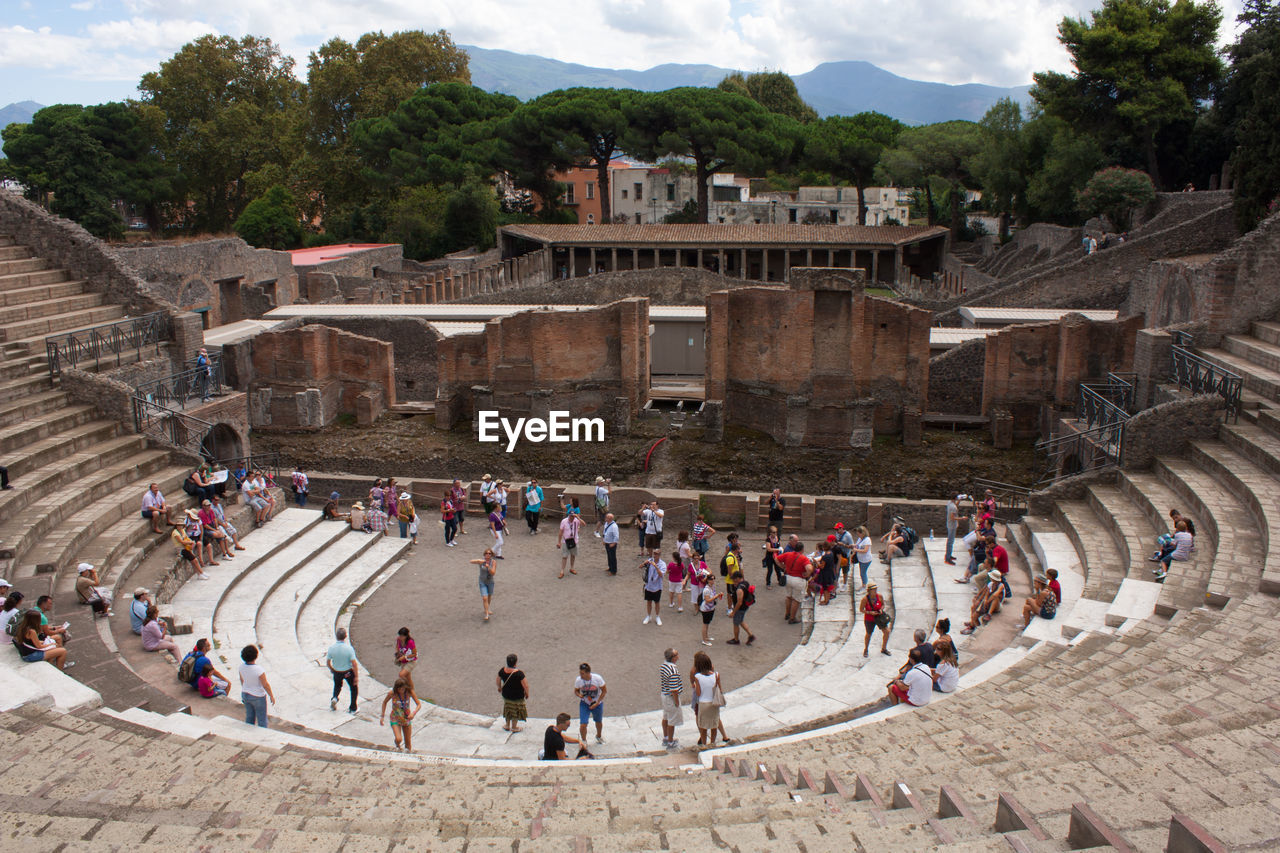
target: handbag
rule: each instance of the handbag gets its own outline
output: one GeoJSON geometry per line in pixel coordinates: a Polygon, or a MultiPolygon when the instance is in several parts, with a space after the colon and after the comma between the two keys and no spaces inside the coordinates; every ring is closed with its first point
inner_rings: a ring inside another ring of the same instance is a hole
{"type": "Polygon", "coordinates": [[[713,688],[713,695],[711,704],[718,707],[724,707],[727,703],[719,682],[717,681],[713,688]]]}
{"type": "Polygon", "coordinates": [[[875,616],[875,625],[882,630],[887,630],[890,624],[890,619],[887,613],[882,611],[875,616]]]}

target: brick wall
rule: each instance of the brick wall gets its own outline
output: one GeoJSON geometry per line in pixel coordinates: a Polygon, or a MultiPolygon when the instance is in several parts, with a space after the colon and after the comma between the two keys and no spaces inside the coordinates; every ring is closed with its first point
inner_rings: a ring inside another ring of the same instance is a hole
{"type": "Polygon", "coordinates": [[[985,375],[986,340],[978,337],[930,359],[928,403],[931,411],[940,413],[976,415],[981,414],[981,390],[985,375]]]}
{"type": "Polygon", "coordinates": [[[543,416],[551,409],[568,410],[575,416],[601,416],[608,420],[616,397],[627,398],[633,415],[643,406],[648,392],[648,300],[633,298],[578,312],[528,311],[491,321],[481,333],[448,337],[437,342],[438,363],[437,424],[446,429],[472,416],[479,402],[507,414],[543,416]]]}
{"type": "Polygon", "coordinates": [[[1224,401],[1216,393],[1183,398],[1160,404],[1140,412],[1129,420],[1125,427],[1123,468],[1130,470],[1145,470],[1152,465],[1156,457],[1161,455],[1178,456],[1186,452],[1190,441],[1211,440],[1217,437],[1224,401]]]}
{"type": "Polygon", "coordinates": [[[723,401],[725,422],[763,431],[782,443],[834,447],[869,447],[872,434],[899,432],[904,408],[925,410],[928,390],[930,313],[895,301],[865,296],[861,276],[821,269],[793,269],[790,287],[757,286],[713,293],[707,299],[706,399],[723,401]]]}
{"type": "Polygon", "coordinates": [[[314,322],[362,336],[388,342],[392,345],[395,365],[395,399],[401,401],[428,401],[436,399],[438,371],[437,336],[427,321],[415,318],[389,317],[385,319],[359,318],[326,318],[314,322]]]}
{"type": "Polygon", "coordinates": [[[249,401],[250,421],[253,429],[269,430],[320,429],[342,414],[356,414],[362,421],[374,418],[395,402],[395,366],[392,344],[322,325],[308,325],[282,332],[264,332],[254,337],[251,344],[253,371],[249,401]]]}
{"type": "Polygon", "coordinates": [[[656,269],[628,270],[595,274],[578,278],[551,281],[538,285],[476,295],[457,300],[462,303],[533,304],[600,304],[633,296],[646,296],[653,305],[703,305],[709,293],[759,282],[749,282],[700,269],[667,267],[656,269]]]}

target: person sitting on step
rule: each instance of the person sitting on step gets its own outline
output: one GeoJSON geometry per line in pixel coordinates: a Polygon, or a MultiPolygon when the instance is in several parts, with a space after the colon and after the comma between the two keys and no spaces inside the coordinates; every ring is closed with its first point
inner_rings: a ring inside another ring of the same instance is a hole
{"type": "Polygon", "coordinates": [[[1025,600],[1022,615],[1023,623],[1019,626],[1022,630],[1029,626],[1032,619],[1037,615],[1044,619],[1049,620],[1055,618],[1057,609],[1061,602],[1060,597],[1060,586],[1055,590],[1051,585],[1051,581],[1056,584],[1057,570],[1050,568],[1045,575],[1038,576],[1033,583],[1035,591],[1032,597],[1025,600]]]}
{"type": "Polygon", "coordinates": [[[102,586],[97,572],[93,564],[83,562],[78,565],[78,576],[75,587],[80,603],[91,606],[95,617],[99,615],[109,616],[113,615],[110,606],[110,590],[102,586]]]}
{"type": "Polygon", "coordinates": [[[197,680],[197,688],[201,696],[205,698],[211,698],[226,697],[230,683],[218,677],[212,663],[205,663],[197,680]]]}
{"type": "Polygon", "coordinates": [[[1190,553],[1194,545],[1194,538],[1188,529],[1187,521],[1183,519],[1177,522],[1171,542],[1162,547],[1161,551],[1156,558],[1158,562],[1163,564],[1152,570],[1157,582],[1163,582],[1173,560],[1184,561],[1190,559],[1190,553]]]}
{"type": "Polygon", "coordinates": [[[993,616],[1000,612],[1004,596],[1002,581],[1003,577],[999,570],[993,568],[989,572],[988,582],[975,593],[971,606],[971,613],[970,617],[961,633],[967,635],[971,634],[981,625],[987,624],[993,616]]]}

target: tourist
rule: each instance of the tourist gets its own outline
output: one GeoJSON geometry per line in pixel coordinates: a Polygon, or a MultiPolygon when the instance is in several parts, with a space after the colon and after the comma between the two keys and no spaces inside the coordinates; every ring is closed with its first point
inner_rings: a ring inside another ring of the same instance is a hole
{"type": "Polygon", "coordinates": [[[142,498],[141,516],[151,522],[153,533],[158,534],[162,532],[160,525],[162,516],[165,523],[173,525],[170,515],[171,509],[160,490],[158,483],[152,482],[142,498]]]}
{"type": "Polygon", "coordinates": [[[698,746],[715,745],[717,732],[723,732],[720,716],[720,709],[724,703],[723,690],[719,673],[714,670],[709,654],[700,651],[695,654],[693,667],[690,673],[690,681],[695,703],[696,724],[699,731],[698,746]]]}
{"type": "Polygon", "coordinates": [[[633,523],[637,529],[638,540],[639,556],[646,556],[650,553],[645,544],[647,522],[648,504],[646,503],[640,506],[633,520],[633,523]]]}
{"type": "Polygon", "coordinates": [[[507,513],[508,494],[507,484],[502,480],[497,480],[493,495],[496,506],[505,524],[507,513]]]}
{"type": "Polygon", "coordinates": [[[879,628],[882,635],[881,654],[888,656],[887,644],[891,622],[887,613],[885,599],[878,592],[877,583],[866,583],[864,597],[858,608],[863,615],[865,633],[863,658],[868,657],[870,640],[875,630],[879,628]]]}
{"type": "Polygon", "coordinates": [[[493,554],[496,559],[504,559],[502,554],[506,525],[497,505],[491,502],[488,514],[488,526],[492,536],[494,537],[493,554]]]}
{"type": "Polygon", "coordinates": [[[994,562],[995,567],[1001,574],[1003,586],[1006,598],[1012,598],[1013,593],[1008,580],[1009,572],[1009,556],[1007,551],[1003,546],[999,545],[994,535],[987,535],[986,540],[986,548],[988,557],[994,562]]]}
{"type": "Polygon", "coordinates": [[[192,508],[187,510],[185,514],[186,534],[192,541],[197,552],[198,557],[202,558],[202,565],[218,566],[214,553],[214,539],[212,535],[207,533],[200,517],[199,510],[192,508]],[[203,560],[204,554],[208,554],[208,560],[203,560]]]}
{"type": "Polygon", "coordinates": [[[269,518],[269,504],[265,497],[259,493],[252,476],[246,476],[242,482],[240,490],[245,503],[253,509],[255,526],[260,527],[266,523],[269,518]]]}
{"type": "Polygon", "coordinates": [[[10,483],[9,473],[7,467],[0,465],[0,490],[11,490],[13,487],[10,483]]]}
{"type": "MultiPolygon", "coordinates": [[[[383,507],[389,519],[399,519],[399,506],[401,491],[394,477],[389,477],[383,492],[383,507]]],[[[402,534],[401,538],[405,538],[402,534]]]]}
{"type": "MultiPolygon", "coordinates": [[[[1032,619],[1037,615],[1044,619],[1049,620],[1055,618],[1060,599],[1050,586],[1050,578],[1048,573],[1035,578],[1033,595],[1025,600],[1022,615],[1022,623],[1018,626],[1021,631],[1030,625],[1032,619]]],[[[1055,580],[1057,573],[1055,569],[1049,569],[1055,580]]]]}
{"type": "Polygon", "coordinates": [[[617,553],[620,537],[620,529],[612,513],[606,513],[603,531],[603,540],[607,561],[608,572],[612,575],[616,575],[618,570],[617,553]]]}
{"type": "Polygon", "coordinates": [[[241,652],[242,663],[239,667],[238,673],[241,686],[241,698],[245,708],[245,724],[254,725],[264,728],[268,728],[267,703],[268,697],[273,706],[276,702],[273,692],[262,666],[257,663],[259,651],[255,645],[246,645],[241,652]]]}
{"type": "Polygon", "coordinates": [[[400,531],[400,538],[410,538],[413,545],[417,545],[418,521],[415,508],[413,504],[411,495],[407,492],[403,492],[399,496],[397,504],[397,515],[400,531]]]}
{"type": "Polygon", "coordinates": [[[582,523],[581,518],[573,513],[567,513],[559,525],[556,545],[561,554],[561,565],[558,577],[563,579],[567,563],[570,574],[577,574],[575,566],[578,549],[578,538],[582,523]]]}
{"type": "Polygon", "coordinates": [[[683,596],[685,584],[685,572],[686,568],[679,551],[673,551],[672,560],[668,562],[665,583],[669,598],[669,608],[678,608],[677,612],[683,613],[683,596]]]}
{"type": "Polygon", "coordinates": [[[416,643],[411,636],[408,627],[403,627],[398,630],[395,644],[395,662],[398,668],[398,677],[406,682],[410,691],[416,693],[412,676],[418,658],[416,643]]]}
{"type": "Polygon", "coordinates": [[[197,680],[197,690],[203,698],[217,698],[226,696],[230,686],[228,682],[214,675],[215,670],[211,663],[206,663],[201,671],[197,680]]]}
{"type": "Polygon", "coordinates": [[[480,490],[481,504],[486,514],[492,512],[495,506],[493,498],[493,493],[497,485],[490,474],[487,473],[483,475],[480,490]]]}
{"type": "Polygon", "coordinates": [[[611,481],[601,476],[597,476],[595,482],[595,492],[594,499],[596,522],[596,528],[594,534],[596,538],[602,538],[603,525],[605,516],[609,513],[611,501],[611,481]]]}
{"type": "Polygon", "coordinates": [[[441,517],[443,523],[445,543],[447,547],[455,547],[458,524],[456,511],[450,489],[443,491],[440,505],[441,517]]]}
{"type": "Polygon", "coordinates": [[[537,535],[541,508],[545,496],[536,479],[531,479],[524,493],[525,503],[525,516],[530,535],[537,535]]]}
{"type": "Polygon", "coordinates": [[[818,605],[824,606],[829,604],[835,593],[838,573],[838,555],[835,549],[836,541],[835,534],[829,534],[827,540],[819,545],[819,559],[817,569],[814,575],[819,597],[818,605]]]}
{"type": "MultiPolygon", "coordinates": [[[[925,629],[916,629],[913,633],[913,637],[915,644],[914,648],[920,650],[920,659],[922,663],[931,668],[935,666],[936,662],[936,653],[933,645],[927,641],[928,633],[925,629]]],[[[905,673],[906,666],[903,670],[905,673]]]]}
{"type": "Polygon", "coordinates": [[[732,598],[732,615],[733,637],[726,643],[736,645],[740,643],[739,637],[740,631],[745,630],[747,634],[746,645],[752,645],[756,638],[745,621],[747,613],[755,601],[754,589],[746,580],[740,568],[730,575],[728,593],[732,598]]]}
{"type": "Polygon", "coordinates": [[[778,560],[782,565],[785,578],[784,619],[789,624],[798,624],[800,620],[801,605],[803,601],[808,580],[813,576],[813,567],[810,559],[803,551],[802,543],[799,550],[787,550],[779,555],[778,560]]]}
{"type": "Polygon", "coordinates": [[[113,616],[110,605],[111,590],[102,586],[97,572],[93,565],[83,561],[78,566],[78,575],[75,586],[76,592],[80,603],[91,606],[92,610],[95,615],[113,616]]]}
{"type": "MultiPolygon", "coordinates": [[[[527,703],[530,693],[527,677],[524,672],[517,668],[518,656],[514,653],[506,655],[506,666],[500,669],[497,678],[498,689],[503,699],[503,707],[504,731],[516,733],[523,730],[518,724],[527,720],[527,703]]],[[[565,717],[567,722],[569,718],[566,713],[565,717]]]]}
{"type": "Polygon", "coordinates": [[[339,505],[340,494],[336,491],[330,493],[329,498],[322,509],[322,520],[348,520],[349,514],[341,513],[339,505]]]}
{"type": "Polygon", "coordinates": [[[782,549],[779,533],[775,527],[770,526],[767,531],[765,542],[761,545],[763,553],[762,563],[765,573],[766,588],[772,588],[772,578],[776,574],[779,586],[783,588],[786,584],[786,578],[783,565],[779,559],[782,549]]]}
{"type": "Polygon", "coordinates": [[[833,528],[835,532],[836,540],[834,549],[837,553],[840,571],[839,592],[845,592],[848,587],[848,580],[854,557],[856,542],[852,532],[846,529],[842,523],[837,522],[833,528]]]}
{"type": "Polygon", "coordinates": [[[720,561],[719,569],[721,577],[728,578],[736,571],[740,570],[742,566],[741,559],[741,552],[738,533],[732,532],[726,538],[725,552],[720,561]]]}
{"type": "Polygon", "coordinates": [[[1188,529],[1187,521],[1184,519],[1177,521],[1172,540],[1161,552],[1159,556],[1159,562],[1163,565],[1153,570],[1156,582],[1163,582],[1171,566],[1171,561],[1185,561],[1190,559],[1190,553],[1194,544],[1194,539],[1188,529]]]}
{"type": "Polygon", "coordinates": [[[579,674],[574,683],[574,693],[579,699],[580,738],[582,743],[586,743],[588,718],[594,719],[596,727],[596,743],[604,743],[602,732],[603,704],[607,691],[605,680],[597,673],[593,673],[588,663],[580,664],[579,674]]]}
{"type": "Polygon", "coordinates": [[[213,365],[205,347],[200,347],[197,352],[194,371],[196,383],[203,403],[210,403],[210,384],[212,380],[213,365]]]}
{"type": "Polygon", "coordinates": [[[395,743],[394,750],[399,751],[403,743],[404,752],[412,752],[412,720],[421,707],[421,702],[403,678],[398,678],[384,698],[380,713],[380,725],[386,725],[387,705],[391,704],[390,723],[395,743]],[[410,709],[411,701],[415,706],[410,709]]]}
{"type": "Polygon", "coordinates": [[[993,489],[986,489],[984,493],[984,500],[981,502],[983,519],[993,524],[997,507],[997,503],[993,489]]]}
{"type": "Polygon", "coordinates": [[[350,696],[349,713],[354,715],[357,711],[358,685],[358,662],[354,649],[348,641],[346,628],[339,627],[336,631],[336,640],[326,651],[326,665],[333,677],[333,692],[330,705],[331,711],[336,710],[343,683],[347,684],[350,696]]]}
{"type": "Polygon", "coordinates": [[[35,610],[40,614],[41,624],[41,631],[56,642],[58,646],[64,646],[70,638],[69,623],[64,621],[61,625],[54,625],[51,620],[54,616],[54,604],[52,596],[46,594],[38,597],[35,610]]]}
{"type": "Polygon", "coordinates": [[[646,625],[652,621],[656,621],[657,626],[662,626],[660,611],[661,598],[664,581],[668,568],[667,564],[661,560],[659,549],[655,548],[650,556],[642,566],[644,580],[643,587],[646,615],[642,623],[646,625]]]}
{"type": "Polygon", "coordinates": [[[999,570],[992,568],[987,573],[988,577],[987,582],[978,589],[973,598],[971,605],[970,617],[961,633],[965,635],[971,634],[979,627],[988,623],[992,617],[1000,612],[1004,595],[1004,591],[1002,583],[1003,577],[999,570]]]}
{"type": "Polygon", "coordinates": [[[374,483],[369,492],[369,505],[372,507],[376,506],[381,507],[384,505],[384,486],[382,478],[376,478],[374,483]]]}
{"type": "Polygon", "coordinates": [[[175,526],[172,530],[170,535],[173,542],[178,549],[180,558],[188,564],[199,579],[208,580],[209,576],[204,572],[202,564],[196,551],[196,542],[188,536],[183,526],[175,526]]]}
{"type": "Polygon", "coordinates": [[[208,541],[211,555],[216,545],[224,559],[233,559],[234,555],[228,544],[228,535],[220,528],[218,518],[213,509],[212,501],[205,499],[197,513],[202,527],[202,541],[208,541]]]}
{"type": "Polygon", "coordinates": [[[963,577],[955,579],[955,583],[968,584],[986,560],[986,541],[981,530],[976,527],[965,535],[962,541],[966,548],[969,558],[965,573],[963,577]]]}
{"type": "Polygon", "coordinates": [[[667,648],[664,652],[664,661],[660,667],[660,692],[662,715],[661,725],[663,734],[662,745],[668,749],[676,748],[678,744],[675,734],[676,727],[684,723],[680,698],[683,681],[677,665],[679,654],[675,648],[667,648]]]}
{"type": "Polygon", "coordinates": [[[1185,521],[1187,525],[1187,530],[1194,539],[1196,532],[1195,525],[1191,519],[1183,515],[1176,509],[1170,509],[1169,514],[1171,522],[1175,529],[1178,521],[1185,521]]]}
{"type": "Polygon", "coordinates": [[[684,592],[690,590],[692,578],[696,570],[695,553],[692,548],[688,532],[680,531],[677,537],[677,554],[679,558],[678,562],[681,564],[683,581],[680,593],[682,597],[684,592]]]}
{"type": "Polygon", "coordinates": [[[367,533],[371,532],[366,525],[364,503],[357,501],[352,504],[350,512],[348,513],[349,523],[352,530],[359,530],[367,533]]]}
{"type": "MultiPolygon", "coordinates": [[[[198,689],[198,681],[201,674],[208,670],[213,678],[228,684],[229,680],[215,668],[207,653],[211,650],[211,642],[206,638],[199,638],[192,650],[183,659],[183,665],[189,659],[193,662],[190,671],[190,679],[186,682],[192,687],[198,689]]],[[[178,672],[182,671],[181,664],[178,672]]]]}
{"type": "Polygon", "coordinates": [[[932,697],[933,687],[933,672],[921,661],[919,648],[914,648],[909,651],[908,667],[905,672],[888,685],[888,694],[894,706],[904,702],[909,705],[917,707],[927,705],[932,697]]]}
{"type": "Polygon", "coordinates": [[[958,686],[959,673],[954,644],[947,642],[938,647],[936,661],[932,674],[933,682],[933,691],[941,693],[953,693],[958,686]]]}
{"type": "Polygon", "coordinates": [[[872,542],[868,529],[865,525],[857,528],[857,540],[854,547],[854,556],[858,564],[858,569],[864,591],[868,585],[868,577],[872,559],[871,554],[872,542]]]}
{"type": "Polygon", "coordinates": [[[67,660],[68,651],[41,629],[41,612],[37,609],[32,609],[23,614],[17,625],[13,635],[13,641],[22,660],[29,663],[44,661],[52,664],[63,670],[75,665],[67,660]]]}
{"type": "Polygon", "coordinates": [[[786,503],[785,499],[781,497],[780,490],[776,488],[770,494],[768,516],[768,524],[781,533],[783,529],[785,515],[786,503]]]}
{"type": "Polygon", "coordinates": [[[492,614],[491,605],[491,600],[494,590],[496,571],[496,555],[494,549],[486,548],[481,558],[468,561],[479,566],[479,591],[481,595],[484,614],[484,621],[489,621],[492,614]]]}
{"type": "Polygon", "coordinates": [[[578,759],[588,759],[592,757],[586,748],[582,740],[577,739],[565,733],[571,722],[571,715],[563,712],[557,715],[555,723],[547,728],[544,737],[544,745],[540,755],[542,759],[550,761],[568,760],[565,750],[566,743],[573,743],[579,745],[578,759]]]}
{"type": "Polygon", "coordinates": [[[710,548],[709,538],[717,532],[706,521],[705,514],[699,513],[691,531],[693,550],[704,559],[710,548]]]}
{"type": "Polygon", "coordinates": [[[133,633],[140,635],[142,626],[145,621],[146,612],[151,603],[151,593],[146,587],[140,587],[135,589],[130,607],[130,620],[133,633]]]}
{"type": "Polygon", "coordinates": [[[946,524],[947,538],[944,562],[949,565],[955,565],[955,559],[953,555],[953,549],[959,522],[961,518],[959,507],[960,502],[964,499],[965,495],[957,494],[949,500],[946,506],[946,524]]]}
{"type": "Polygon", "coordinates": [[[951,647],[953,658],[958,664],[958,652],[949,633],[951,625],[949,618],[940,618],[935,625],[935,630],[938,636],[934,640],[932,644],[934,649],[935,661],[941,653],[941,648],[945,645],[951,647]]]}
{"type": "Polygon", "coordinates": [[[643,514],[645,525],[644,547],[650,551],[661,548],[663,522],[666,510],[661,509],[656,499],[650,502],[643,514]]]}
{"type": "Polygon", "coordinates": [[[382,503],[376,505],[372,505],[362,513],[363,522],[362,529],[369,533],[375,534],[386,533],[390,517],[384,508],[386,501],[387,495],[384,491],[382,503]]]}
{"type": "Polygon", "coordinates": [[[902,525],[895,522],[887,533],[882,536],[880,540],[885,547],[879,554],[880,561],[891,567],[892,559],[905,555],[905,535],[902,530],[902,525]]]}
{"type": "Polygon", "coordinates": [[[201,467],[192,471],[184,481],[182,487],[185,492],[198,500],[207,499],[216,493],[216,487],[202,474],[205,469],[201,467]]]}
{"type": "Polygon", "coordinates": [[[25,597],[21,591],[11,590],[5,597],[3,605],[0,605],[0,629],[9,636],[16,636],[17,624],[21,615],[21,604],[25,597]]]}
{"type": "MultiPolygon", "coordinates": [[[[211,500],[211,507],[216,525],[232,541],[234,550],[246,550],[239,542],[236,528],[227,521],[223,504],[223,499],[221,495],[215,495],[211,500]]],[[[331,503],[336,507],[338,493],[334,492],[331,496],[331,503]]]]}
{"type": "Polygon", "coordinates": [[[458,527],[457,530],[457,535],[465,535],[465,521],[467,498],[467,490],[461,483],[460,479],[455,478],[450,489],[450,495],[453,505],[458,527]]]}
{"type": "Polygon", "coordinates": [[[158,617],[158,609],[154,604],[148,607],[141,634],[143,650],[151,652],[158,652],[167,651],[175,657],[173,663],[177,663],[177,657],[180,653],[180,649],[177,643],[170,637],[164,624],[158,617]]]}
{"type": "Polygon", "coordinates": [[[309,480],[300,464],[292,473],[291,478],[291,487],[296,504],[300,507],[305,507],[307,502],[309,485],[309,480]]]}
{"type": "Polygon", "coordinates": [[[723,596],[714,588],[714,575],[703,568],[698,575],[699,585],[696,600],[702,619],[702,645],[711,646],[714,638],[709,636],[709,627],[714,617],[716,609],[716,602],[723,596]]]}

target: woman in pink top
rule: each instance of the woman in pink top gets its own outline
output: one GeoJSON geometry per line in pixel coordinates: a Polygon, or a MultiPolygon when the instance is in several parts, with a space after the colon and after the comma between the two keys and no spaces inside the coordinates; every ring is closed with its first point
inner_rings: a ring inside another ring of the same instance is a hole
{"type": "Polygon", "coordinates": [[[683,612],[683,594],[685,574],[685,569],[680,552],[672,552],[672,561],[668,563],[667,580],[667,588],[669,595],[669,607],[674,608],[678,606],[678,612],[683,612]]]}
{"type": "Polygon", "coordinates": [[[148,607],[141,633],[143,649],[152,652],[168,651],[177,657],[181,654],[177,643],[168,637],[164,625],[158,618],[158,608],[153,605],[148,607]]]}

